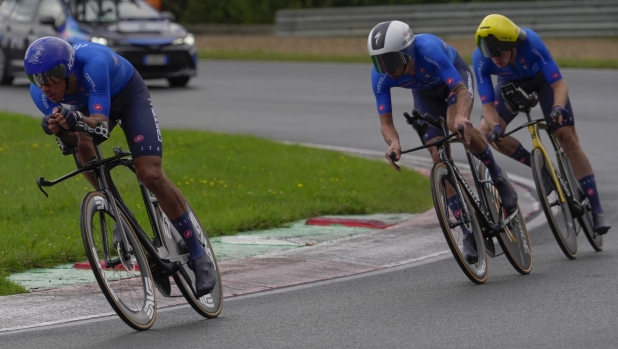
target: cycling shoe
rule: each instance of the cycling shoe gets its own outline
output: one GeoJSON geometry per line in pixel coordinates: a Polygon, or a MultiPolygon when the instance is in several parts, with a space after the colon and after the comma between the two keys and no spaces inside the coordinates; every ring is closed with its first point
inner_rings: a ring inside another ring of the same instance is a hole
{"type": "Polygon", "coordinates": [[[466,235],[465,236],[463,240],[463,247],[464,257],[469,264],[475,264],[478,260],[478,255],[476,243],[475,239],[473,235],[473,234],[470,233],[466,235]]]}
{"type": "Polygon", "coordinates": [[[518,197],[516,192],[509,180],[505,172],[501,172],[497,177],[493,179],[493,183],[500,195],[501,201],[503,206],[506,210],[509,215],[516,211],[518,197]]]}
{"type": "Polygon", "coordinates": [[[606,234],[611,227],[609,221],[605,218],[603,213],[593,213],[593,222],[594,226],[593,229],[596,234],[602,235],[606,234]]]}
{"type": "Polygon", "coordinates": [[[211,293],[215,286],[217,282],[217,278],[215,276],[216,271],[215,270],[214,265],[207,253],[203,253],[205,254],[200,257],[192,260],[189,266],[193,270],[195,275],[196,291],[197,298],[200,298],[205,295],[211,293]]]}

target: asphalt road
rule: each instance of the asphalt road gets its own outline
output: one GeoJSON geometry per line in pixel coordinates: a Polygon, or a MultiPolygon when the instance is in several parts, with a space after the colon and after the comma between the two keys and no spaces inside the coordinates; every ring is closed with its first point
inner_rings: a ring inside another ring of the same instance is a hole
{"type": "MultiPolygon", "coordinates": [[[[595,254],[582,236],[579,240],[579,258],[570,262],[563,256],[545,225],[531,231],[535,263],[533,272],[526,277],[516,274],[504,259],[493,259],[487,284],[476,286],[466,279],[451,258],[433,259],[357,276],[228,299],[220,318],[204,321],[187,306],[161,311],[152,330],[136,334],[114,316],[92,321],[83,321],[46,328],[6,333],[0,336],[0,347],[15,348],[61,347],[66,348],[170,347],[255,348],[372,348],[377,347],[400,348],[488,347],[551,348],[614,347],[618,336],[618,294],[618,248],[616,244],[618,181],[613,175],[617,156],[614,134],[617,130],[614,93],[618,71],[562,70],[570,88],[579,136],[596,172],[598,187],[604,207],[615,228],[605,237],[605,251],[595,254]]],[[[369,81],[369,68],[363,65],[229,62],[201,62],[199,76],[185,89],[167,89],[163,82],[153,82],[151,91],[156,112],[163,127],[201,128],[220,132],[245,133],[274,139],[384,151],[386,147],[381,137],[369,81]]],[[[0,108],[35,115],[39,111],[30,103],[24,79],[22,86],[0,87],[0,108]]],[[[395,115],[412,108],[410,91],[399,90],[394,95],[395,115]]],[[[402,120],[396,121],[405,148],[421,144],[402,120]]],[[[502,166],[512,173],[528,177],[531,170],[511,160],[498,156],[502,166]]],[[[478,102],[473,115],[477,124],[480,107],[478,102]]],[[[525,145],[531,144],[521,133],[525,145]]],[[[521,116],[513,122],[524,122],[521,116]]]]}

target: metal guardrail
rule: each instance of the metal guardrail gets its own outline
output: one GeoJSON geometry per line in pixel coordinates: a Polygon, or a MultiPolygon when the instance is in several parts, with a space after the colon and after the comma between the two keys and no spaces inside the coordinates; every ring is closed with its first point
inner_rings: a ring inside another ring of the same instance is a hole
{"type": "Polygon", "coordinates": [[[414,33],[429,33],[444,37],[471,37],[484,17],[489,14],[498,13],[508,17],[521,27],[531,28],[544,37],[589,37],[618,36],[618,0],[560,0],[558,1],[530,1],[434,4],[380,6],[286,10],[277,10],[275,22],[275,34],[279,36],[307,36],[311,37],[330,36],[365,36],[377,23],[395,19],[408,23],[414,33]]]}

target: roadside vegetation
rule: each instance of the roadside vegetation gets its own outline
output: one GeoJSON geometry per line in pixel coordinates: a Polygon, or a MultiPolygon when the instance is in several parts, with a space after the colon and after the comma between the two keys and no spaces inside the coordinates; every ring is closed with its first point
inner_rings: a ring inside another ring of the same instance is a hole
{"type": "MultiPolygon", "coordinates": [[[[383,161],[366,159],[338,152],[295,145],[288,145],[255,137],[188,130],[164,129],[165,149],[164,165],[166,173],[184,194],[198,214],[210,236],[229,235],[239,232],[284,226],[289,223],[314,216],[403,212],[422,212],[432,207],[428,179],[415,172],[404,168],[400,174],[383,161]]],[[[10,273],[86,260],[79,225],[79,207],[84,194],[93,190],[81,175],[46,189],[49,199],[38,190],[35,179],[42,176],[49,180],[57,178],[75,169],[73,157],[61,155],[53,138],[42,134],[39,119],[15,114],[0,113],[0,152],[3,162],[0,172],[0,220],[2,224],[2,238],[0,242],[0,295],[13,294],[25,290],[5,279],[10,273]]],[[[123,197],[143,223],[147,220],[134,176],[126,168],[116,168],[112,174],[123,197]]],[[[104,154],[110,154],[115,145],[127,148],[122,130],[118,128],[103,146],[104,154]]]]}
{"type": "MultiPolygon", "coordinates": [[[[295,53],[277,52],[257,50],[248,51],[224,50],[199,50],[199,59],[230,60],[278,61],[318,62],[349,63],[362,63],[371,64],[369,56],[365,54],[361,55],[343,55],[325,54],[295,53]]],[[[618,69],[618,59],[610,60],[602,59],[554,58],[559,67],[566,68],[589,68],[618,69]]],[[[462,57],[468,64],[472,63],[471,56],[462,55],[462,57]]]]}

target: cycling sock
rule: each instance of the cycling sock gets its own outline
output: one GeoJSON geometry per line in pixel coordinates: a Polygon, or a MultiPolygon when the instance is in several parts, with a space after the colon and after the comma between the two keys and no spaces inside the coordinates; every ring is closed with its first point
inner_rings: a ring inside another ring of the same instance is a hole
{"type": "Polygon", "coordinates": [[[597,190],[594,173],[593,175],[586,176],[578,180],[579,183],[590,202],[590,204],[594,213],[599,213],[603,212],[597,190]]]}
{"type": "Polygon", "coordinates": [[[489,145],[486,146],[485,150],[479,154],[473,154],[476,158],[482,161],[489,171],[492,178],[496,178],[501,172],[501,168],[497,165],[495,161],[489,145]]]}
{"type": "Polygon", "coordinates": [[[519,162],[523,163],[529,167],[531,167],[531,155],[529,151],[523,147],[521,143],[520,142],[518,147],[515,151],[510,157],[514,159],[519,162]]]}
{"type": "Polygon", "coordinates": [[[189,217],[188,212],[186,212],[178,218],[174,219],[170,219],[172,224],[181,235],[183,239],[189,250],[189,255],[191,260],[198,258],[205,254],[205,251],[194,232],[195,232],[195,228],[189,217]]]}
{"type": "MultiPolygon", "coordinates": [[[[460,198],[456,195],[453,196],[448,198],[447,201],[449,207],[457,221],[458,222],[462,221],[461,220],[461,208],[460,210],[461,205],[459,199],[460,198]]],[[[464,236],[469,234],[468,230],[466,229],[464,225],[461,225],[461,228],[464,234],[464,236]]]]}

